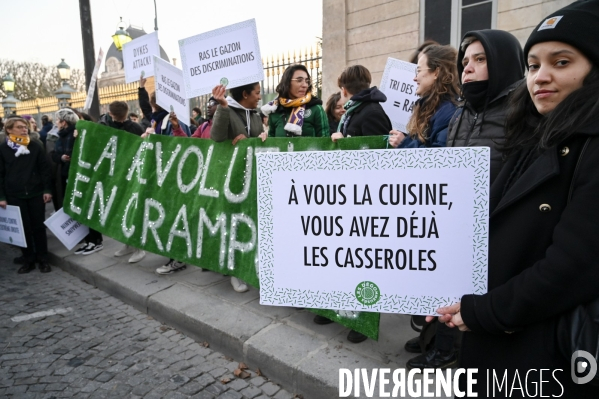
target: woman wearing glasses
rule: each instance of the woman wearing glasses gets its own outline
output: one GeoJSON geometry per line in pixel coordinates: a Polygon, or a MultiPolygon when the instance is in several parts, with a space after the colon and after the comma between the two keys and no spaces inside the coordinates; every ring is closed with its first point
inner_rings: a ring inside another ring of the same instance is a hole
{"type": "Polygon", "coordinates": [[[262,107],[262,112],[269,117],[268,137],[329,137],[329,129],[328,120],[320,99],[312,95],[313,86],[307,68],[299,63],[288,67],[285,71],[279,84],[276,89],[278,96],[275,100],[262,107]]]}
{"type": "Polygon", "coordinates": [[[19,206],[20,210],[27,247],[22,249],[23,255],[22,261],[23,265],[17,272],[21,274],[28,273],[36,268],[36,262],[38,262],[42,273],[50,272],[51,268],[47,261],[47,240],[44,222],[45,218],[45,203],[51,201],[51,182],[45,152],[42,146],[31,140],[28,134],[28,123],[24,118],[9,118],[5,126],[6,138],[0,145],[0,208],[6,209],[7,205],[19,206]]]}
{"type": "Polygon", "coordinates": [[[412,116],[407,125],[408,134],[395,130],[391,130],[389,142],[393,147],[406,148],[445,147],[449,122],[456,109],[457,100],[459,96],[458,77],[456,62],[457,53],[455,49],[449,46],[431,45],[423,50],[419,57],[414,80],[417,84],[416,94],[421,97],[415,104],[412,116]]]}

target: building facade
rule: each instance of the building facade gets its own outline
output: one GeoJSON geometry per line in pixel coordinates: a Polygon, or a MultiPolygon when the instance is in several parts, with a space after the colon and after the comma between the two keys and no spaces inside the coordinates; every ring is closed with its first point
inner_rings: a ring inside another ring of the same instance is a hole
{"type": "Polygon", "coordinates": [[[324,99],[338,90],[337,77],[346,66],[360,64],[368,68],[373,75],[373,85],[379,85],[387,59],[391,57],[408,61],[420,43],[430,38],[442,44],[450,44],[457,48],[463,34],[471,30],[493,28],[509,31],[524,44],[529,34],[542,18],[572,2],[572,0],[323,0],[323,67],[322,71],[324,99]]]}

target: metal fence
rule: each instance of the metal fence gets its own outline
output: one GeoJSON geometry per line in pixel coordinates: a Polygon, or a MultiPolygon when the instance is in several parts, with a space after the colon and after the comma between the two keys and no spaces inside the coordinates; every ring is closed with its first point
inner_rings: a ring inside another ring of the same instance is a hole
{"type": "MultiPolygon", "coordinates": [[[[295,64],[304,64],[309,71],[317,94],[320,98],[321,92],[321,63],[322,57],[320,44],[316,44],[310,48],[289,52],[267,57],[262,60],[265,78],[261,83],[262,104],[272,100],[276,97],[276,88],[285,69],[289,66],[295,64]]],[[[141,113],[138,101],[138,82],[128,84],[121,84],[99,88],[100,114],[108,112],[108,105],[115,100],[128,102],[130,112],[141,113]]],[[[50,114],[59,110],[57,97],[46,97],[17,103],[16,112],[20,115],[31,115],[36,117],[39,126],[41,114],[50,114]]],[[[202,115],[205,116],[206,108],[210,93],[202,96],[189,99],[190,108],[199,107],[202,111],[202,115]]],[[[74,108],[82,111],[86,97],[86,92],[78,92],[72,94],[70,105],[74,108]]],[[[148,78],[147,85],[148,91],[152,91],[154,84],[153,78],[148,78]]],[[[4,111],[0,106],[0,116],[4,116],[4,111]]]]}

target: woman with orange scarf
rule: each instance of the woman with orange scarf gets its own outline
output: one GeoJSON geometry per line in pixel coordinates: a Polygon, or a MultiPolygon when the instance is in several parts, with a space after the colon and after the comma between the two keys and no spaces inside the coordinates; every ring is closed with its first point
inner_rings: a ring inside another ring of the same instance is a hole
{"type": "Polygon", "coordinates": [[[269,116],[269,122],[268,137],[329,137],[329,129],[327,116],[322,106],[322,101],[312,94],[313,86],[307,69],[303,64],[292,65],[286,69],[279,84],[276,89],[278,96],[275,100],[265,105],[261,109],[264,114],[269,116]]]}

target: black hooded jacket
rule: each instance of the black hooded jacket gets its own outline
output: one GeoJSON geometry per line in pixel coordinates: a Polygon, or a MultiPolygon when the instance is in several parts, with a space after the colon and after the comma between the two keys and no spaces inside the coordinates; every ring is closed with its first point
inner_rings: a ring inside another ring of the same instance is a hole
{"type": "Polygon", "coordinates": [[[128,119],[127,118],[124,122],[120,122],[114,121],[107,113],[100,118],[99,124],[111,127],[119,130],[123,130],[136,135],[140,136],[145,132],[141,125],[128,119]]]}
{"type": "Polygon", "coordinates": [[[387,98],[375,85],[374,87],[364,90],[352,96],[350,100],[363,102],[350,115],[346,116],[346,121],[342,127],[340,132],[346,137],[368,136],[377,135],[388,135],[392,127],[391,122],[380,104],[382,102],[386,102],[387,98]]]}
{"type": "MultiPolygon", "coordinates": [[[[510,33],[500,30],[487,29],[465,33],[464,37],[473,36],[482,43],[486,55],[489,81],[488,86],[482,107],[476,109],[466,100],[462,106],[457,109],[450,123],[447,143],[447,147],[487,146],[491,148],[491,181],[492,183],[502,167],[502,156],[497,147],[504,142],[505,128],[506,108],[508,96],[520,83],[524,77],[525,63],[520,44],[516,38],[510,33]]],[[[460,80],[464,69],[462,62],[466,51],[459,49],[457,64],[460,80]]]]}

